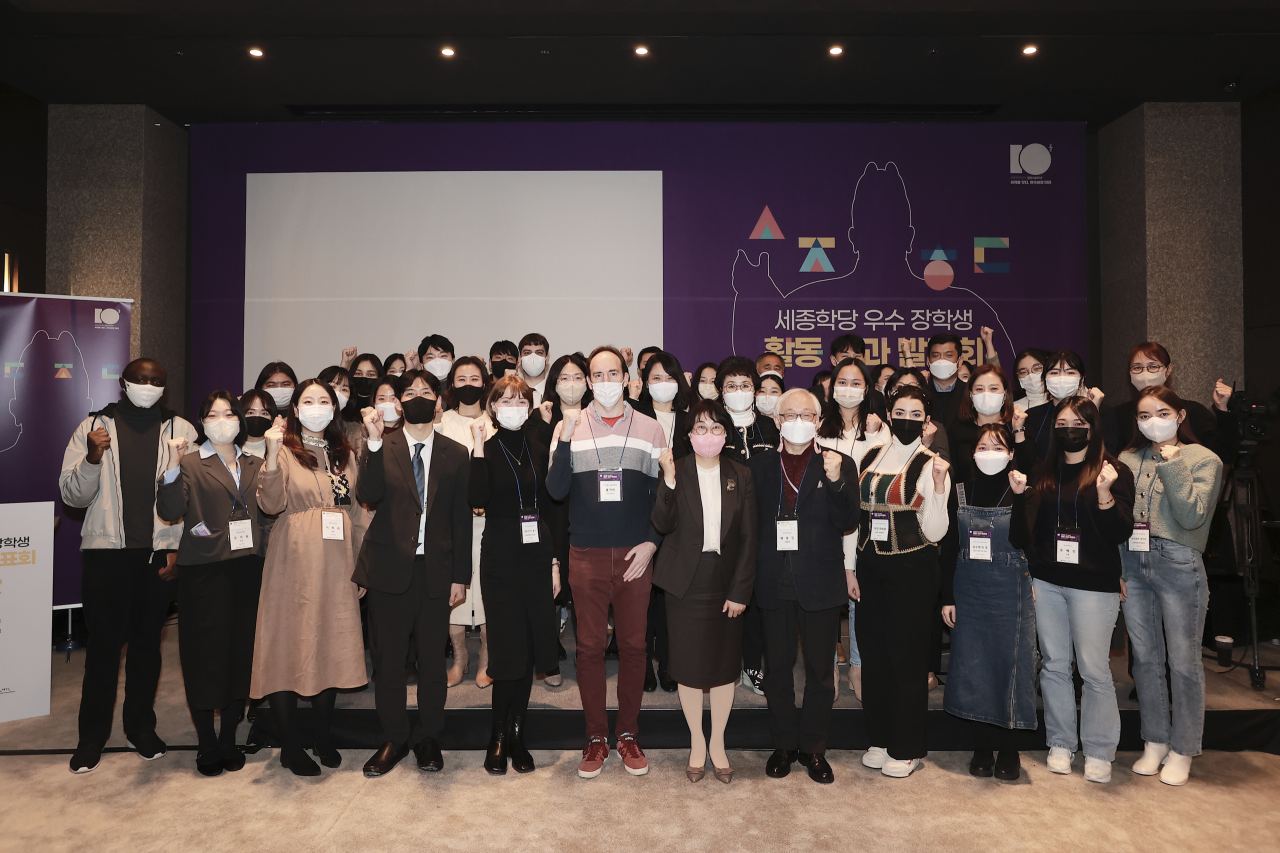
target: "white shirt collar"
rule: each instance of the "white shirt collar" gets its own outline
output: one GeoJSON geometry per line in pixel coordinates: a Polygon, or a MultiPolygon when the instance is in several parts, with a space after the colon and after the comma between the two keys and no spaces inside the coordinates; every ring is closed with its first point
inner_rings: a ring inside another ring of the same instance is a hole
{"type": "MultiPolygon", "coordinates": [[[[212,442],[207,439],[199,446],[199,454],[201,459],[206,459],[218,454],[212,442]]],[[[241,446],[235,446],[237,459],[244,453],[241,446]]]]}

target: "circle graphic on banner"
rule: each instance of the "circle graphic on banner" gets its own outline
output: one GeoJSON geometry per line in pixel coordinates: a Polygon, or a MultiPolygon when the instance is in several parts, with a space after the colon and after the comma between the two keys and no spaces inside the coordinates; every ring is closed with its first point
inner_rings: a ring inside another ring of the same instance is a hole
{"type": "Polygon", "coordinates": [[[120,319],[119,310],[112,308],[105,308],[100,311],[101,323],[108,325],[116,325],[120,319]]]}
{"type": "Polygon", "coordinates": [[[933,290],[940,291],[947,289],[954,281],[954,270],[946,260],[933,260],[924,267],[923,274],[924,280],[927,286],[933,290]]]}
{"type": "Polygon", "coordinates": [[[1019,154],[1019,164],[1025,173],[1034,176],[1040,176],[1047,172],[1051,164],[1052,157],[1045,145],[1038,143],[1033,143],[1023,147],[1019,154]]]}

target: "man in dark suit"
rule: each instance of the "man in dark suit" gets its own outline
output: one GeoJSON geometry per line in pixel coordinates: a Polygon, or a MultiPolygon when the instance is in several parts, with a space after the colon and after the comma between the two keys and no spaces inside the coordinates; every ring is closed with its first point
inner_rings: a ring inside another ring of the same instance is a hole
{"type": "Polygon", "coordinates": [[[440,388],[439,380],[425,371],[411,370],[400,377],[396,386],[405,427],[385,431],[381,413],[375,409],[362,410],[367,448],[360,461],[357,495],[360,502],[376,509],[358,557],[353,581],[368,591],[369,628],[374,669],[376,707],[386,742],[363,767],[367,777],[384,776],[413,748],[420,771],[440,771],[444,765],[439,740],[443,730],[446,693],[445,661],[440,651],[447,641],[449,609],[463,600],[471,578],[472,515],[468,499],[470,455],[464,446],[433,431],[433,419],[440,388]],[[406,704],[405,664],[411,639],[417,646],[419,732],[413,734],[406,704]]]}
{"type": "Polygon", "coordinates": [[[833,655],[838,640],[841,611],[848,605],[841,537],[858,524],[857,466],[851,458],[837,452],[816,450],[814,440],[820,409],[816,396],[804,389],[790,389],[781,396],[778,406],[783,450],[757,454],[749,460],[758,499],[758,559],[755,594],[764,619],[766,668],[765,691],[776,748],[765,766],[767,774],[778,779],[789,774],[792,762],[799,760],[815,782],[830,783],[835,778],[824,756],[834,695],[833,655]],[[793,678],[798,632],[805,662],[805,690],[802,710],[797,714],[793,678]]]}

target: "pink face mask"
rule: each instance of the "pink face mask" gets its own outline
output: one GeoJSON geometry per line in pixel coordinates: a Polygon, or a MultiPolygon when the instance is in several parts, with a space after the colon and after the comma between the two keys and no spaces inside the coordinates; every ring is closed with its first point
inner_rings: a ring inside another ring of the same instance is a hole
{"type": "Polygon", "coordinates": [[[720,454],[725,444],[725,435],[708,434],[704,435],[691,435],[691,444],[696,455],[706,458],[714,458],[720,454]]]}

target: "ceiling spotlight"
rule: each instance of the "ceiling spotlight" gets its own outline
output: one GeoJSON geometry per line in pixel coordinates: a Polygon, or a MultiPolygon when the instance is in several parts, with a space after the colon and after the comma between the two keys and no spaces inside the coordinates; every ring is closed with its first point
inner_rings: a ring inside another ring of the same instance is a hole
{"type": "Polygon", "coordinates": [[[248,55],[256,59],[264,57],[264,52],[261,48],[257,47],[252,47],[248,49],[248,55]]]}
{"type": "Polygon", "coordinates": [[[444,46],[440,51],[441,56],[447,58],[451,58],[455,56],[456,52],[454,48],[448,46],[444,46]]]}
{"type": "Polygon", "coordinates": [[[840,45],[832,45],[828,50],[829,55],[834,56],[840,56],[844,53],[844,48],[840,45]]]}
{"type": "Polygon", "coordinates": [[[649,49],[643,45],[639,45],[634,48],[635,55],[642,57],[649,55],[649,49]]]}
{"type": "Polygon", "coordinates": [[[1027,44],[1022,49],[1022,54],[1025,56],[1035,56],[1038,52],[1038,47],[1034,44],[1027,44]]]}

